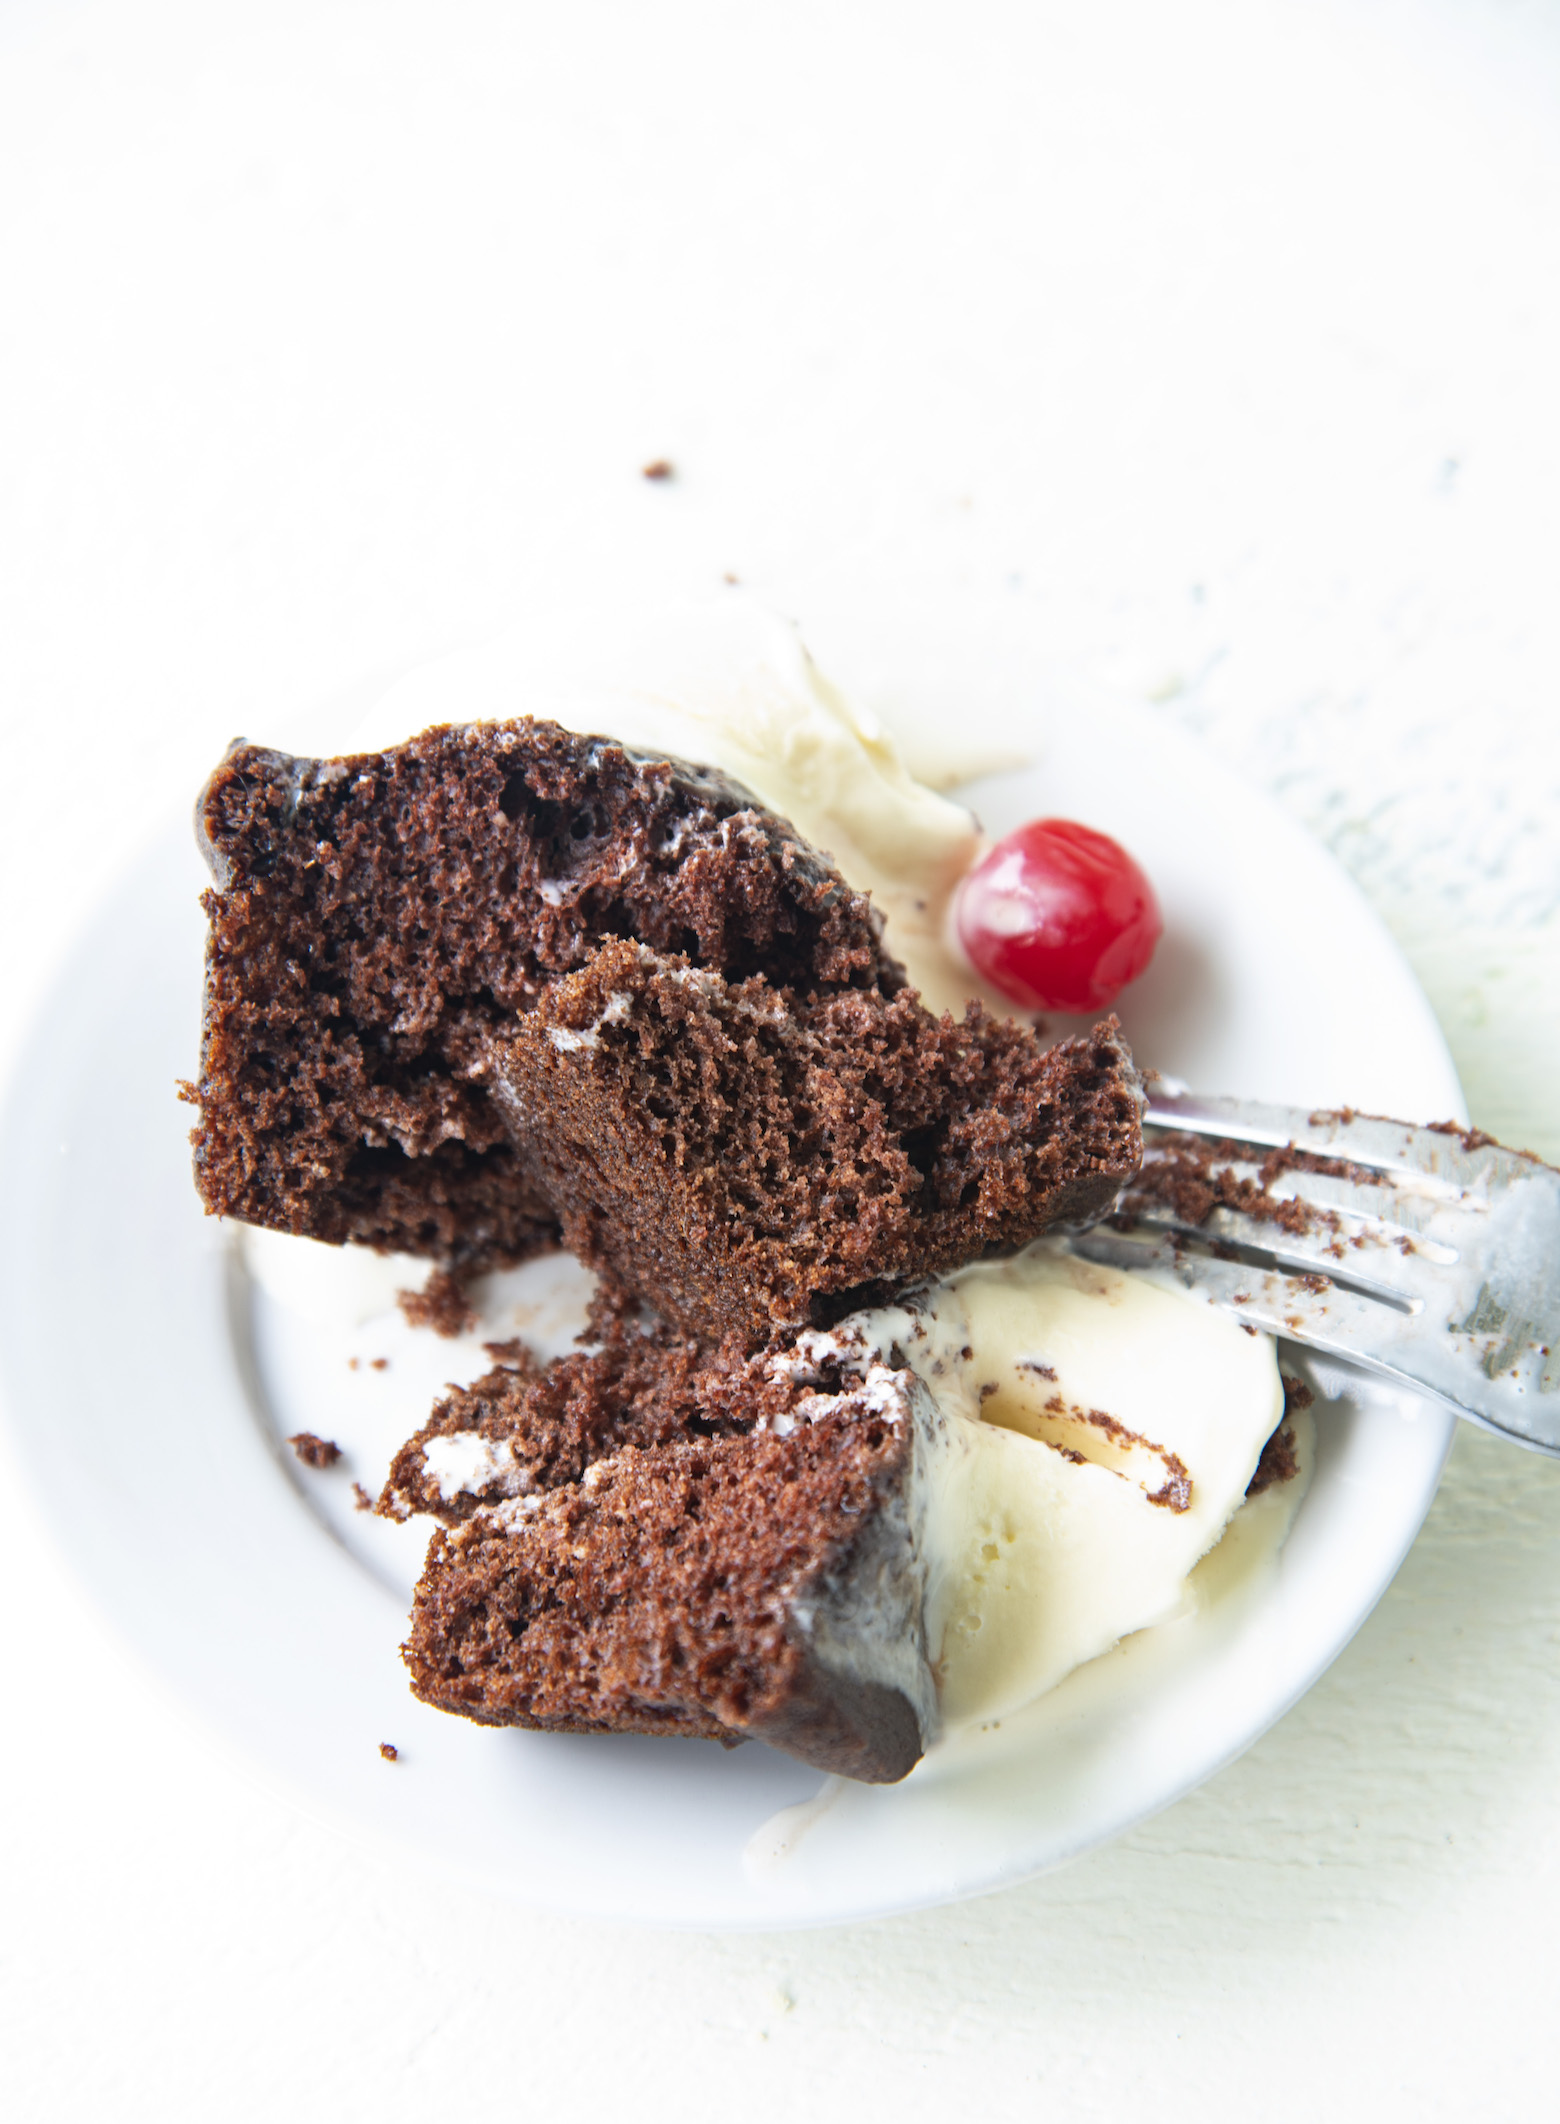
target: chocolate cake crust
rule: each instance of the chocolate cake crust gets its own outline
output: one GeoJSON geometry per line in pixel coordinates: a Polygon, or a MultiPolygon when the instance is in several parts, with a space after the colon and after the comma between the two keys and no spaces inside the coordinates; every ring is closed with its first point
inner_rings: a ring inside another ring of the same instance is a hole
{"type": "Polygon", "coordinates": [[[204,899],[210,925],[195,1151],[196,1182],[209,1211],[329,1241],[353,1240],[466,1265],[518,1259],[557,1238],[552,1208],[488,1099],[481,1077],[488,1038],[609,937],[631,937],[742,979],[757,971],[800,990],[902,986],[875,912],[794,830],[723,775],[529,720],[438,729],[383,753],[318,761],[236,744],[202,793],[196,824],[216,884],[204,899]]]}

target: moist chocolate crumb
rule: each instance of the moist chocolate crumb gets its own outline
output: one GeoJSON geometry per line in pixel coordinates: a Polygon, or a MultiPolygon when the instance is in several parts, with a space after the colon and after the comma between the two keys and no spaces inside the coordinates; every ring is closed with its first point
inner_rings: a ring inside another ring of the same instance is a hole
{"type": "Polygon", "coordinates": [[[334,1464],[341,1456],[341,1449],[335,1442],[324,1439],[310,1432],[302,1431],[289,1437],[288,1441],[300,1461],[313,1469],[324,1469],[334,1464]]]}
{"type": "Polygon", "coordinates": [[[482,1346],[495,1365],[516,1372],[532,1375],[540,1369],[539,1362],[529,1345],[520,1337],[484,1342],[482,1346]]]}
{"type": "Polygon", "coordinates": [[[1292,1420],[1295,1414],[1311,1407],[1315,1398],[1310,1386],[1286,1372],[1281,1375],[1284,1393],[1284,1413],[1279,1425],[1265,1445],[1246,1492],[1247,1497],[1255,1496],[1270,1487],[1293,1479],[1299,1469],[1295,1435],[1292,1420]]]}
{"type": "Polygon", "coordinates": [[[390,1360],[386,1357],[381,1356],[370,1360],[370,1368],[376,1371],[384,1371],[389,1368],[390,1360]]]}
{"type": "Polygon", "coordinates": [[[1298,1471],[1298,1460],[1295,1450],[1295,1433],[1286,1421],[1273,1433],[1264,1446],[1246,1492],[1247,1497],[1254,1497],[1273,1485],[1289,1481],[1298,1471]]]}
{"type": "Polygon", "coordinates": [[[642,468],[642,475],[647,481],[658,482],[669,481],[675,477],[675,467],[669,459],[659,458],[646,463],[642,468]]]}
{"type": "Polygon", "coordinates": [[[379,1745],[379,1752],[382,1758],[391,1762],[398,1760],[398,1749],[394,1744],[382,1741],[379,1745]]]}
{"type": "MultiPolygon", "coordinates": [[[[1428,1124],[1429,1131],[1455,1137],[1463,1150],[1470,1153],[1497,1143],[1497,1139],[1486,1132],[1454,1121],[1428,1124]]],[[[1528,1157],[1534,1154],[1525,1153],[1528,1157]]]]}
{"type": "Polygon", "coordinates": [[[360,1512],[372,1512],[375,1507],[375,1500],[359,1481],[354,1481],[352,1486],[354,1498],[354,1509],[360,1512]]]}
{"type": "Polygon", "coordinates": [[[459,1280],[448,1270],[436,1269],[420,1291],[403,1290],[397,1294],[397,1303],[408,1324],[414,1328],[428,1327],[444,1338],[453,1338],[477,1325],[478,1319],[459,1280]]]}
{"type": "Polygon", "coordinates": [[[354,1371],[358,1370],[360,1366],[360,1360],[358,1356],[354,1355],[347,1359],[348,1368],[354,1371]]]}

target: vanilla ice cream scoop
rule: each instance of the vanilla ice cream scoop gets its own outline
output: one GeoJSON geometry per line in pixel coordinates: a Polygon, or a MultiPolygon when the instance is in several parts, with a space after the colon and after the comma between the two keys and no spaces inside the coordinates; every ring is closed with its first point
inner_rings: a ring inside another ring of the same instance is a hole
{"type": "Polygon", "coordinates": [[[1184,1600],[1189,1573],[1225,1531],[1284,1408],[1274,1343],[1177,1288],[1082,1261],[1045,1240],[1010,1261],[977,1264],[931,1286],[905,1304],[856,1315],[831,1332],[805,1335],[789,1364],[825,1368],[831,1352],[898,1351],[927,1386],[941,1422],[922,1452],[918,1516],[926,1581],[927,1638],[946,1728],[1002,1718],[1129,1634],[1172,1616],[1184,1600]]]}

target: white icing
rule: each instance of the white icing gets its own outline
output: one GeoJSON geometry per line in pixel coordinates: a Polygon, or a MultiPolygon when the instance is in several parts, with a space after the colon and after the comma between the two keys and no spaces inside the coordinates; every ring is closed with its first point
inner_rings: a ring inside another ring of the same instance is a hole
{"type": "MultiPolygon", "coordinates": [[[[896,1427],[901,1418],[904,1394],[903,1374],[880,1363],[868,1364],[864,1379],[843,1381],[840,1392],[806,1394],[790,1408],[760,1419],[754,1429],[771,1429],[775,1437],[789,1437],[802,1424],[812,1424],[843,1413],[864,1419],[881,1418],[896,1427]]],[[[779,1358],[768,1366],[772,1374],[795,1381],[798,1375],[779,1358]]]]}
{"type": "Polygon", "coordinates": [[[599,1028],[623,1021],[629,1014],[634,999],[625,992],[614,992],[597,1018],[586,1028],[578,1030],[560,1026],[548,1026],[548,1039],[558,1051],[566,1052],[599,1047],[599,1028]]]}
{"type": "Polygon", "coordinates": [[[505,1500],[495,1506],[485,1507],[470,1523],[488,1528],[496,1527],[506,1533],[512,1532],[515,1527],[540,1513],[546,1501],[546,1493],[528,1492],[505,1500]]]}
{"type": "Polygon", "coordinates": [[[448,1504],[461,1494],[477,1494],[496,1483],[517,1490],[521,1476],[509,1441],[493,1442],[476,1431],[464,1431],[428,1439],[421,1449],[424,1464],[436,1484],[442,1501],[448,1504]]]}

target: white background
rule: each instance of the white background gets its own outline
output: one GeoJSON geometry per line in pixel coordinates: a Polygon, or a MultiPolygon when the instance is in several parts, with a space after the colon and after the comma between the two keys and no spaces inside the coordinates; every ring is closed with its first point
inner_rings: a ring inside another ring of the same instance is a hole
{"type": "MultiPolygon", "coordinates": [[[[1339,852],[1395,928],[1444,1020],[1477,1121],[1560,1157],[1560,10],[1549,0],[961,0],[812,0],[84,6],[0,0],[0,1036],[9,1055],[74,927],[236,731],[284,744],[316,701],[541,604],[704,589],[729,571],[785,609],[964,596],[1025,601],[1063,663],[1152,701],[1272,790],[1339,852]]],[[[1560,1468],[1466,1434],[1424,1534],[1390,1596],[1328,1678],[1250,1756],[1162,1819],[1063,1873],[979,1903],[839,1933],[728,1939],[629,1933],[529,1914],[388,1870],[257,1793],[164,1704],[59,1572],[13,1487],[0,1501],[7,1709],[0,1758],[5,2098],[28,2119],[794,2114],[1217,2118],[1553,2116],[1560,2054],[1560,1468]]]]}

